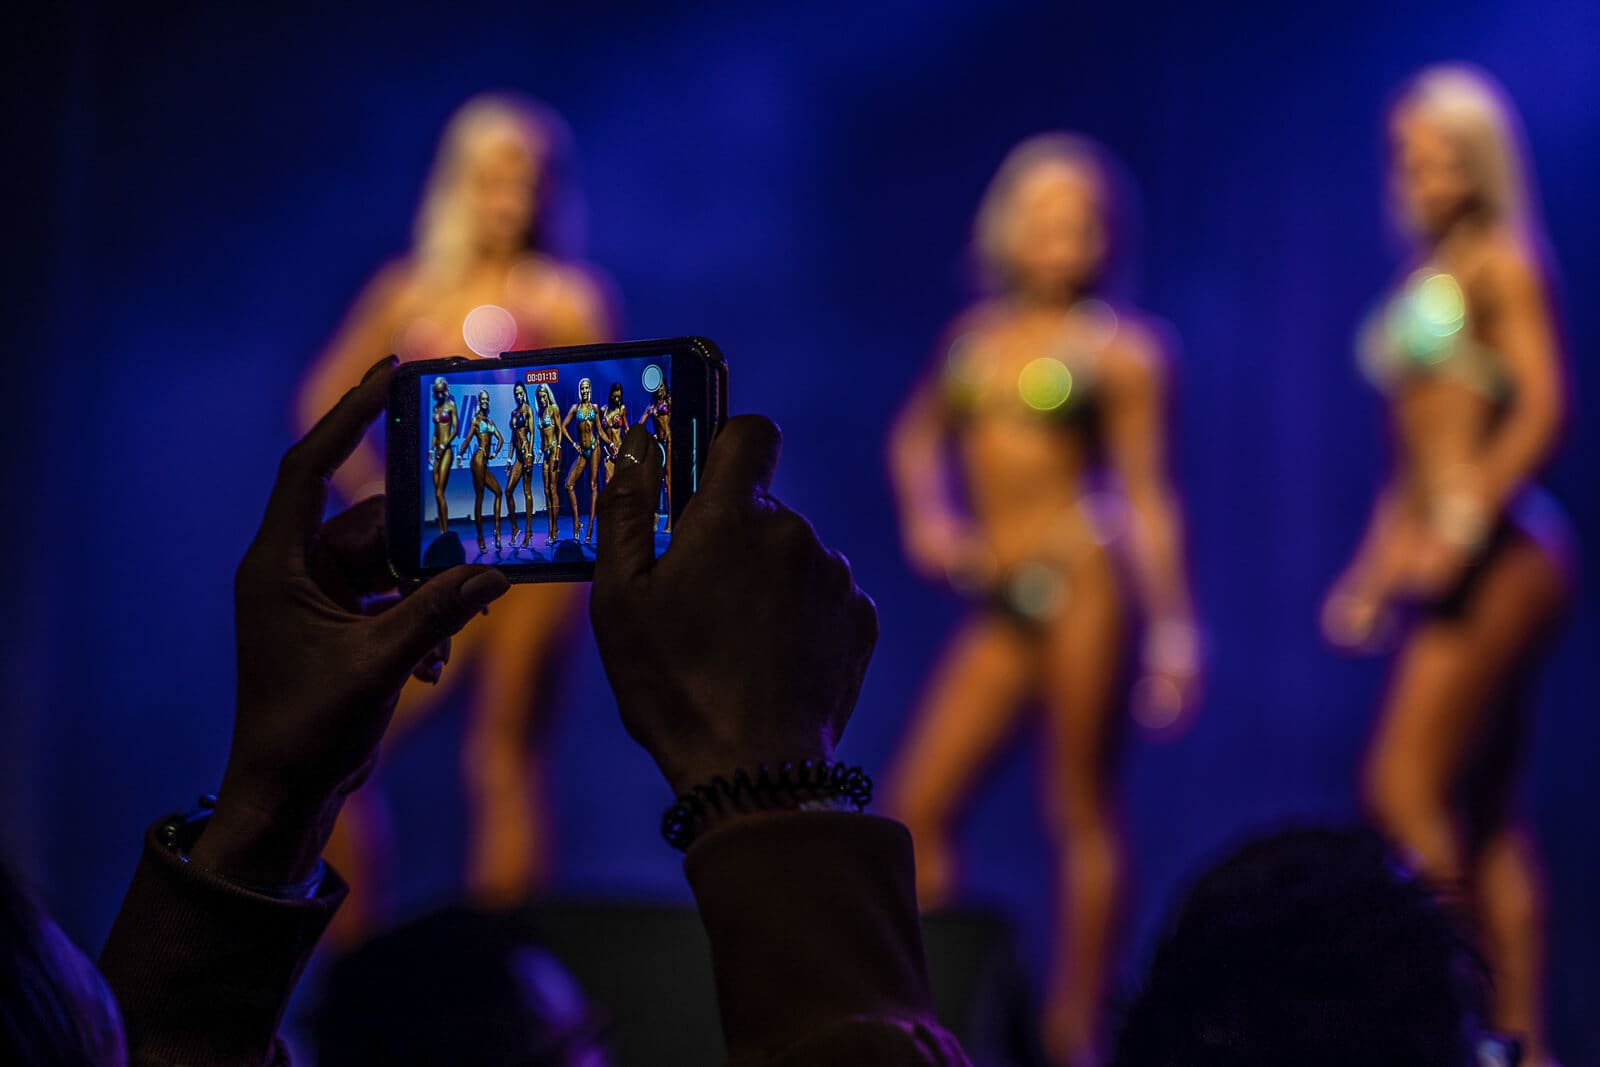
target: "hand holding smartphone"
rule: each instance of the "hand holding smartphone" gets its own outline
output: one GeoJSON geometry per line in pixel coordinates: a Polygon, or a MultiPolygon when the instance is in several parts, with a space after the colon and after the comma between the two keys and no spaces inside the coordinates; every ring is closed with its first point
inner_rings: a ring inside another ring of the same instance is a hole
{"type": "Polygon", "coordinates": [[[726,364],[715,344],[699,337],[511,352],[496,359],[475,360],[462,357],[402,364],[392,377],[386,427],[389,562],[398,579],[419,581],[459,563],[486,563],[499,567],[511,582],[591,580],[595,558],[594,503],[616,464],[623,433],[643,421],[663,455],[662,489],[655,535],[658,557],[670,539],[673,520],[697,487],[709,440],[726,417],[726,364]]]}

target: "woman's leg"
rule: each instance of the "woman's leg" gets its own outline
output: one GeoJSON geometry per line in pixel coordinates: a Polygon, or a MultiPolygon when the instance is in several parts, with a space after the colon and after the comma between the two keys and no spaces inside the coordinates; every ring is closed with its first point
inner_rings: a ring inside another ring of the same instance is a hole
{"type": "Polygon", "coordinates": [[[515,458],[508,470],[508,476],[504,491],[507,515],[510,520],[512,545],[514,545],[518,536],[518,528],[515,504],[515,492],[518,486],[526,476],[523,470],[522,460],[515,458]]]}
{"type": "Polygon", "coordinates": [[[1403,648],[1380,716],[1365,771],[1364,796],[1375,819],[1433,879],[1460,887],[1467,875],[1465,828],[1453,803],[1453,793],[1511,691],[1519,666],[1560,612],[1565,593],[1560,568],[1534,543],[1516,534],[1487,561],[1458,609],[1432,617],[1413,632],[1403,648]]]}
{"type": "Polygon", "coordinates": [[[482,622],[487,624],[477,696],[470,714],[462,756],[462,768],[468,811],[466,889],[477,905],[503,908],[519,903],[548,880],[552,851],[543,749],[548,722],[559,696],[556,674],[567,653],[570,636],[575,633],[576,587],[566,584],[518,586],[482,622]]]}
{"type": "Polygon", "coordinates": [[[955,888],[956,872],[948,837],[952,818],[998,750],[1012,732],[1033,681],[1034,642],[1015,625],[988,612],[979,612],[965,622],[942,654],[888,777],[888,806],[891,814],[906,824],[914,839],[919,907],[934,910],[948,903],[955,888]]]}
{"type": "Polygon", "coordinates": [[[503,491],[498,481],[485,465],[485,480],[493,495],[493,502],[494,542],[497,548],[500,546],[500,524],[502,509],[503,491]]]}
{"type": "Polygon", "coordinates": [[[1543,1019],[1544,939],[1544,888],[1536,841],[1518,802],[1523,768],[1530,742],[1539,669],[1568,608],[1569,578],[1562,566],[1530,540],[1513,544],[1488,574],[1471,609],[1470,624],[1481,654],[1493,662],[1509,662],[1506,677],[1465,779],[1469,847],[1465,866],[1483,937],[1483,949],[1494,976],[1493,1022],[1497,1030],[1517,1035],[1524,1043],[1524,1063],[1532,1067],[1554,1064],[1543,1019]]]}
{"type": "Polygon", "coordinates": [[[523,545],[526,546],[531,542],[533,510],[532,483],[534,469],[531,459],[523,472],[524,512],[524,528],[523,545]]]}
{"type": "Polygon", "coordinates": [[[446,489],[451,466],[450,462],[451,454],[447,448],[442,458],[436,458],[434,465],[434,483],[438,526],[441,536],[448,532],[448,511],[446,497],[446,489]]]}
{"type": "Polygon", "coordinates": [[[482,504],[487,472],[487,468],[480,451],[473,459],[471,468],[473,477],[475,494],[474,517],[477,533],[477,541],[480,554],[487,551],[482,523],[482,504]]]}
{"type": "Polygon", "coordinates": [[[573,516],[574,528],[573,540],[580,540],[580,532],[579,528],[581,517],[578,506],[575,488],[576,480],[585,467],[585,457],[580,454],[574,461],[566,479],[565,486],[573,516]]]}
{"type": "Polygon", "coordinates": [[[1115,795],[1115,771],[1120,741],[1127,623],[1113,569],[1105,558],[1092,558],[1073,571],[1063,614],[1051,628],[1044,653],[1042,679],[1049,724],[1044,805],[1057,863],[1057,928],[1042,1025],[1046,1051],[1056,1061],[1078,1065],[1099,1063],[1099,1020],[1117,940],[1119,910],[1125,879],[1125,857],[1115,795]]]}
{"type": "Polygon", "coordinates": [[[594,523],[598,491],[598,476],[600,463],[597,456],[590,459],[589,468],[589,478],[591,494],[589,517],[585,532],[585,538],[586,542],[592,538],[594,530],[594,523]]]}
{"type": "Polygon", "coordinates": [[[559,494],[559,461],[553,457],[545,463],[544,474],[545,498],[549,531],[548,540],[551,545],[558,541],[559,494]]]}
{"type": "Polygon", "coordinates": [[[665,459],[663,469],[663,478],[665,483],[666,505],[666,515],[664,527],[664,532],[670,533],[672,529],[673,514],[672,503],[672,479],[671,475],[673,454],[672,440],[669,435],[665,445],[665,459]]]}

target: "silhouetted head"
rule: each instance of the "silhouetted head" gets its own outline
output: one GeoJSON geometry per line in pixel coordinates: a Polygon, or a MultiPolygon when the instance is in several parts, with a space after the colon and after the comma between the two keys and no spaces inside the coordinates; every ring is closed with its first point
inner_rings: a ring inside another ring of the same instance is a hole
{"type": "Polygon", "coordinates": [[[608,407],[615,409],[621,407],[624,401],[624,395],[623,388],[620,382],[612,382],[609,387],[608,392],[608,407]]]}
{"type": "Polygon", "coordinates": [[[515,916],[451,909],[425,917],[379,937],[333,965],[316,1022],[318,1061],[324,1067],[371,1067],[401,1063],[416,1067],[472,1064],[481,1067],[600,1067],[609,1062],[601,1036],[604,1026],[564,967],[528,937],[515,916]]]}
{"type": "Polygon", "coordinates": [[[40,910],[4,864],[0,862],[0,1063],[52,1067],[122,1067],[126,1062],[122,1021],[116,1003],[98,970],[47,915],[40,910]]]}
{"type": "Polygon", "coordinates": [[[1436,239],[1468,217],[1507,225],[1519,233],[1531,224],[1530,194],[1525,182],[1519,122],[1506,94],[1487,73],[1465,64],[1440,64],[1421,71],[1400,91],[1389,113],[1392,194],[1396,216],[1406,228],[1426,238],[1436,239]]]}
{"type": "Polygon", "coordinates": [[[1170,917],[1141,987],[1121,1018],[1114,1067],[1352,1067],[1471,1067],[1475,1062],[1486,987],[1485,972],[1452,918],[1428,887],[1410,875],[1372,832],[1304,829],[1281,832],[1244,845],[1200,877],[1170,917]]]}

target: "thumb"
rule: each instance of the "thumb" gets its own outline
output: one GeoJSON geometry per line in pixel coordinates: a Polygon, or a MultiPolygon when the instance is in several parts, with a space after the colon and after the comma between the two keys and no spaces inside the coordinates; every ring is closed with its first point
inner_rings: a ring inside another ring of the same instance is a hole
{"type": "Polygon", "coordinates": [[[498,569],[480,565],[459,565],[435,576],[383,614],[372,620],[387,670],[402,678],[436,646],[459,631],[475,616],[509,589],[509,582],[498,569]]]}
{"type": "Polygon", "coordinates": [[[596,588],[622,586],[649,570],[655,558],[654,528],[661,483],[662,454],[654,438],[640,425],[634,425],[624,438],[613,476],[600,495],[597,506],[598,539],[594,581],[596,588]]]}

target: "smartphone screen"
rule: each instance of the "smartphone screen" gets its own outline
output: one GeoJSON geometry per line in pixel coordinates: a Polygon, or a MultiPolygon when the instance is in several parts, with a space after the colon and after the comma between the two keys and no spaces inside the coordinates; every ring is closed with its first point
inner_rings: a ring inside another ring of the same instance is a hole
{"type": "Polygon", "coordinates": [[[723,365],[681,342],[641,343],[509,354],[499,359],[406,364],[394,387],[411,392],[398,407],[415,413],[415,435],[390,432],[390,556],[400,576],[425,576],[462,562],[494,564],[522,582],[590,578],[596,550],[595,501],[613,472],[623,434],[643,422],[661,455],[663,472],[653,527],[657,556],[669,545],[673,517],[698,486],[703,452],[719,411],[720,389],[712,396],[704,386],[723,365]],[[414,441],[405,478],[395,478],[396,437],[414,441]],[[409,533],[395,528],[395,522],[411,524],[409,533]]]}

